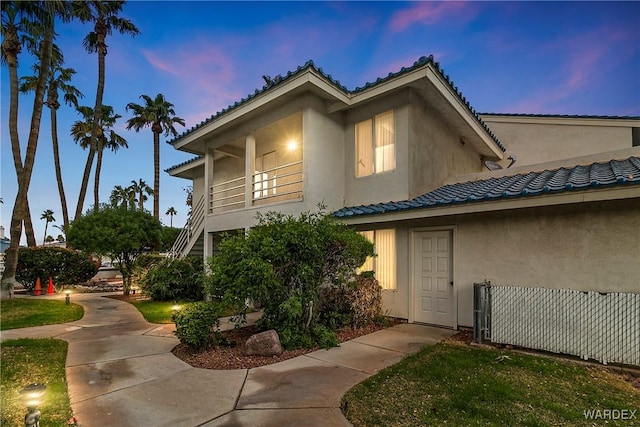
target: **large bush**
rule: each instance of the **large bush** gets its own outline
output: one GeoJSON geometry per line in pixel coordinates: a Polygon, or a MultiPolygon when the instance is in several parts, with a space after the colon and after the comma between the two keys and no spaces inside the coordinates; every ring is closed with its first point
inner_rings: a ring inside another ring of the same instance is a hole
{"type": "Polygon", "coordinates": [[[191,347],[198,348],[202,347],[214,341],[216,329],[219,327],[219,312],[216,304],[208,302],[200,301],[187,304],[172,315],[172,320],[176,326],[175,334],[181,342],[191,347]]]}
{"type": "Polygon", "coordinates": [[[218,254],[210,259],[211,274],[207,284],[210,295],[222,296],[225,303],[239,305],[248,300],[258,304],[265,310],[259,324],[265,328],[274,328],[279,334],[284,348],[305,347],[316,344],[327,346],[335,343],[335,323],[328,322],[323,313],[332,307],[325,305],[322,294],[332,287],[342,288],[354,280],[356,268],[363,264],[367,256],[373,255],[373,245],[357,232],[323,213],[304,213],[297,218],[273,212],[258,216],[259,224],[250,230],[247,236],[241,235],[229,237],[221,242],[218,254]]]}
{"type": "Polygon", "coordinates": [[[123,294],[128,295],[130,291],[135,260],[140,255],[157,249],[160,243],[161,231],[161,223],[151,215],[145,212],[106,205],[102,205],[96,210],[90,210],[82,216],[71,223],[69,228],[66,232],[68,244],[74,248],[82,250],[99,255],[105,255],[116,261],[123,276],[123,294]]]}
{"type": "Polygon", "coordinates": [[[195,301],[204,299],[204,264],[201,257],[189,257],[182,259],[167,259],[157,264],[152,266],[140,282],[143,291],[150,296],[153,300],[160,301],[188,300],[195,301]]]}
{"type": "Polygon", "coordinates": [[[34,248],[20,248],[18,254],[18,261],[16,275],[16,279],[24,285],[26,289],[30,291],[34,288],[36,279],[40,278],[44,287],[51,276],[58,290],[66,285],[74,285],[83,283],[95,276],[98,270],[98,264],[87,255],[73,250],[57,247],[36,247],[34,248]]]}

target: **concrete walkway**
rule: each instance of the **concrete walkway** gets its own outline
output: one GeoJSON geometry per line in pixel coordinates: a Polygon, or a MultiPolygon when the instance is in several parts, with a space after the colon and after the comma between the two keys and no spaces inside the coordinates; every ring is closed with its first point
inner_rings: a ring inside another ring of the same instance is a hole
{"type": "MultiPolygon", "coordinates": [[[[85,308],[85,315],[81,320],[65,324],[1,331],[0,339],[4,340],[22,337],[54,337],[69,342],[66,371],[72,407],[81,427],[164,426],[168,427],[223,426],[350,426],[339,409],[342,395],[355,385],[381,369],[396,363],[408,354],[418,351],[423,345],[432,345],[456,332],[450,330],[411,324],[402,324],[343,343],[337,348],[317,351],[278,363],[254,369],[212,370],[194,368],[174,356],[170,350],[180,342],[173,335],[174,325],[158,325],[147,323],[139,312],[129,303],[103,297],[109,294],[75,294],[71,299],[85,308]]],[[[60,296],[44,298],[65,298],[60,296]]]]}

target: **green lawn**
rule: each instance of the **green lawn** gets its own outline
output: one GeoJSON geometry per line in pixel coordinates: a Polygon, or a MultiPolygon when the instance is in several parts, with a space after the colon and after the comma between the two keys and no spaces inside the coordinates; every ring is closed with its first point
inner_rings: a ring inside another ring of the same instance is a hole
{"type": "Polygon", "coordinates": [[[453,426],[490,425],[545,426],[582,426],[605,425],[603,420],[585,420],[584,411],[612,409],[636,411],[634,420],[608,421],[608,425],[640,425],[640,391],[619,376],[599,367],[587,367],[573,363],[503,351],[474,347],[456,343],[441,343],[429,347],[368,379],[350,390],[343,399],[343,408],[348,419],[355,426],[429,426],[442,425],[453,426]]]}
{"type": "Polygon", "coordinates": [[[178,307],[187,303],[182,301],[174,302],[168,302],[148,300],[141,300],[137,301],[130,301],[130,303],[136,307],[148,322],[152,323],[161,324],[172,323],[171,317],[175,307],[178,307]]]}
{"type": "Polygon", "coordinates": [[[64,323],[81,319],[84,313],[83,309],[80,305],[71,303],[67,306],[64,301],[26,298],[18,298],[9,300],[2,300],[0,308],[0,330],[4,330],[27,327],[64,323]]]}
{"type": "Polygon", "coordinates": [[[72,415],[65,378],[65,363],[67,351],[67,342],[54,339],[19,339],[2,342],[0,349],[0,357],[2,361],[0,371],[2,380],[0,386],[0,406],[1,410],[0,425],[15,426],[24,426],[24,416],[27,408],[18,400],[19,392],[25,385],[35,382],[43,383],[47,386],[44,403],[37,408],[42,412],[41,426],[68,426],[67,422],[72,415]]]}
{"type": "MultiPolygon", "coordinates": [[[[188,301],[169,302],[146,300],[133,301],[133,300],[129,303],[133,304],[148,322],[159,324],[173,323],[171,319],[174,307],[179,307],[189,303],[188,301]]],[[[230,316],[236,314],[238,310],[230,309],[222,313],[222,317],[230,316]]]]}

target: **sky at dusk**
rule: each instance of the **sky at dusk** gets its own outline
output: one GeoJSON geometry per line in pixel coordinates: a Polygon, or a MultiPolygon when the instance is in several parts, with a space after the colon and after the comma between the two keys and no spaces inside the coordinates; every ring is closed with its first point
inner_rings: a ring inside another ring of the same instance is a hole
{"type": "MultiPolygon", "coordinates": [[[[126,3],[122,14],[137,26],[142,34],[134,38],[116,33],[107,38],[106,76],[104,102],[122,116],[114,130],[127,140],[130,148],[104,154],[99,199],[106,203],[114,186],[125,186],[141,178],[153,186],[153,138],[148,127],[138,133],[126,130],[126,121],[132,115],[124,109],[128,102],[142,103],[138,96],[162,94],[175,105],[176,114],[186,120],[186,128],[178,127],[180,133],[264,86],[262,75],[283,75],[310,60],[350,90],[414,63],[421,56],[433,55],[477,112],[631,116],[640,115],[640,2],[273,2],[135,1],[126,3]]],[[[45,209],[53,210],[57,226],[63,223],[52,158],[49,111],[45,106],[29,199],[37,242],[42,242],[45,222],[39,218],[45,209]]],[[[58,25],[57,43],[65,55],[65,65],[78,71],[72,83],[86,95],[79,104],[94,107],[97,75],[97,55],[85,52],[81,41],[92,28],[78,22],[58,25]]],[[[63,105],[57,113],[64,183],[71,218],[74,214],[87,153],[69,137],[69,129],[81,117],[71,108],[63,105]]],[[[8,231],[17,186],[7,126],[9,103],[8,70],[3,64],[1,75],[1,187],[0,224],[8,231]]],[[[183,189],[191,182],[168,176],[163,170],[193,157],[173,149],[162,136],[160,213],[163,224],[170,225],[166,210],[173,205],[178,212],[172,225],[183,227],[188,212],[183,189]]],[[[26,146],[33,99],[26,95],[20,98],[19,126],[22,149],[26,146]]],[[[19,76],[30,75],[32,61],[24,50],[20,57],[19,76]]],[[[88,209],[93,201],[93,172],[83,208],[88,209]]],[[[48,234],[57,236],[59,232],[50,225],[48,234]]],[[[151,211],[153,204],[151,198],[144,206],[151,211]]]]}

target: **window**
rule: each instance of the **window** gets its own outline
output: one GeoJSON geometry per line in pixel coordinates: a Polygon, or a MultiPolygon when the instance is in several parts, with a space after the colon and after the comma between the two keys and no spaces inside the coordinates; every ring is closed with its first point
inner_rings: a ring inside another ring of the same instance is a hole
{"type": "Polygon", "coordinates": [[[395,237],[395,229],[384,229],[386,230],[364,231],[360,233],[374,244],[376,256],[368,258],[359,270],[362,271],[374,271],[376,277],[383,289],[391,290],[396,288],[396,260],[395,237]]]}
{"type": "Polygon", "coordinates": [[[394,114],[392,110],[377,115],[373,118],[355,124],[356,158],[356,177],[362,177],[395,169],[395,133],[394,114]]]}

